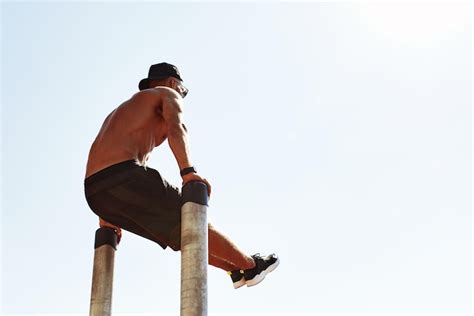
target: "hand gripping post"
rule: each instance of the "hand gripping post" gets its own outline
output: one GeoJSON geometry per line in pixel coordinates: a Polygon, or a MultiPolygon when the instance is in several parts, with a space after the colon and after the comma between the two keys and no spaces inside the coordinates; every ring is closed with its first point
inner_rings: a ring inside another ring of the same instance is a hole
{"type": "Polygon", "coordinates": [[[113,281],[114,261],[117,242],[117,236],[114,230],[110,228],[105,227],[97,229],[95,236],[95,247],[93,271],[91,296],[90,307],[90,316],[110,316],[111,314],[112,293],[113,281]]]}
{"type": "Polygon", "coordinates": [[[203,316],[207,315],[207,277],[208,255],[208,232],[207,215],[208,193],[206,183],[194,181],[186,184],[182,189],[183,204],[181,210],[182,214],[181,229],[181,316],[203,316]]]}

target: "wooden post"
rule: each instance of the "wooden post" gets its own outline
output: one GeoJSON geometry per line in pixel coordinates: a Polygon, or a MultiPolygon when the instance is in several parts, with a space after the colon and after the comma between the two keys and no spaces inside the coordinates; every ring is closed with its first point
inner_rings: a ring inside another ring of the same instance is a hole
{"type": "Polygon", "coordinates": [[[182,192],[183,199],[181,227],[181,316],[203,316],[207,315],[207,278],[208,256],[208,232],[207,215],[208,193],[206,184],[202,182],[189,182],[183,187],[182,192]]]}
{"type": "Polygon", "coordinates": [[[114,261],[117,242],[117,236],[114,230],[110,228],[105,227],[97,229],[95,237],[95,248],[93,270],[92,285],[90,307],[90,316],[111,316],[112,293],[113,283],[114,261]]]}

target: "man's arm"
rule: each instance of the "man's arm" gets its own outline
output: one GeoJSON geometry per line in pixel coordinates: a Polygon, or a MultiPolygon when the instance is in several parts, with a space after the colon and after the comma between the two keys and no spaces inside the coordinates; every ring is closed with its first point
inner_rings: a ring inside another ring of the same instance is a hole
{"type": "MultiPolygon", "coordinates": [[[[162,109],[162,114],[166,123],[168,143],[177,161],[180,170],[193,166],[190,156],[189,143],[187,137],[187,131],[182,120],[183,99],[177,92],[171,89],[166,89],[167,92],[163,98],[162,109]]],[[[203,178],[196,173],[190,173],[182,177],[184,186],[189,181],[201,181],[207,184],[209,196],[211,193],[211,184],[204,178],[203,178]]]]}
{"type": "Polygon", "coordinates": [[[171,89],[166,89],[166,92],[163,98],[162,113],[164,119],[166,123],[168,142],[171,149],[177,161],[180,170],[193,166],[191,161],[189,147],[189,143],[187,137],[187,132],[182,121],[182,114],[183,100],[178,93],[171,89]]]}

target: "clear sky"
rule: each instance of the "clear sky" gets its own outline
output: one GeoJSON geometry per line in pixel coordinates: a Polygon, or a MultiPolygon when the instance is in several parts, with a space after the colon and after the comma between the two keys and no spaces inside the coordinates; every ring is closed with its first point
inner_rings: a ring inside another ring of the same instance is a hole
{"type": "MultiPolygon", "coordinates": [[[[107,114],[137,91],[138,81],[146,76],[150,65],[164,60],[178,66],[190,91],[185,101],[185,121],[190,134],[192,158],[200,173],[213,183],[213,192],[209,212],[212,222],[248,253],[277,253],[281,259],[280,267],[256,287],[234,290],[227,274],[214,268],[209,269],[209,315],[435,314],[471,314],[472,220],[471,205],[472,5],[467,3],[426,4],[314,3],[111,3],[35,3],[1,2],[2,205],[2,295],[1,314],[88,314],[94,239],[99,220],[88,208],[83,193],[83,180],[88,150],[107,114]]],[[[125,231],[116,255],[113,301],[113,315],[138,314],[177,315],[179,310],[179,253],[162,249],[154,243],[125,231]]],[[[154,151],[148,163],[174,184],[181,184],[176,163],[166,143],[154,151]]]]}

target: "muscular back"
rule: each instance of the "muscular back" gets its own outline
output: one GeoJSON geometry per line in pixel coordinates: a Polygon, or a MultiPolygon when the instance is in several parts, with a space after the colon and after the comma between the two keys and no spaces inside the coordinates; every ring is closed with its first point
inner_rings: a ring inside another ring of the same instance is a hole
{"type": "Polygon", "coordinates": [[[90,149],[86,171],[86,177],[91,175],[109,166],[126,160],[135,159],[139,164],[144,165],[153,148],[161,144],[167,137],[173,124],[181,125],[179,115],[181,111],[181,97],[172,89],[165,87],[157,87],[138,92],[111,112],[105,120],[97,136],[90,149]]]}

